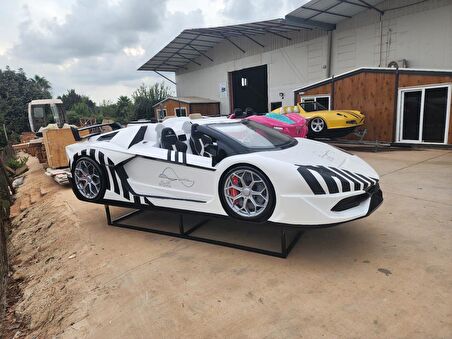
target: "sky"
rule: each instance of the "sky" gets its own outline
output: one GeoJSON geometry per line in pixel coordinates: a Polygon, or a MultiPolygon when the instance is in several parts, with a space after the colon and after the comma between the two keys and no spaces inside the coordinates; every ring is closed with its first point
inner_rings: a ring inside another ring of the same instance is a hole
{"type": "MultiPolygon", "coordinates": [[[[87,95],[99,104],[106,100],[114,103],[120,95],[130,95],[141,83],[150,84],[164,80],[153,72],[136,71],[137,69],[161,49],[184,29],[225,25],[270,19],[280,18],[306,1],[298,0],[73,0],[0,0],[0,69],[4,69],[7,65],[12,69],[23,68],[29,78],[37,74],[44,77],[51,82],[53,97],[60,95],[71,89],[75,89],[78,93],[87,95]]],[[[174,73],[168,75],[174,79],[174,73]]]]}

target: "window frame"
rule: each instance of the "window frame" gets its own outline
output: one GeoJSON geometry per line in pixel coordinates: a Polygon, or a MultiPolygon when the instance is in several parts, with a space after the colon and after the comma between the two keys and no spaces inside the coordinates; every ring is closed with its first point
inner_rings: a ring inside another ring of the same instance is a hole
{"type": "Polygon", "coordinates": [[[331,110],[331,95],[329,94],[320,94],[316,95],[311,95],[303,96],[305,95],[300,96],[301,101],[299,102],[303,103],[305,99],[306,100],[313,100],[316,102],[317,102],[317,98],[328,98],[328,105],[327,110],[331,110]]]}
{"type": "Polygon", "coordinates": [[[167,109],[165,108],[161,109],[159,108],[156,110],[157,114],[157,119],[159,120],[163,120],[167,115],[167,109]],[[163,117],[161,114],[163,111],[163,117]]]}
{"type": "Polygon", "coordinates": [[[187,114],[187,108],[185,106],[181,106],[179,107],[175,107],[174,110],[174,115],[177,117],[185,117],[189,116],[187,114]],[[177,115],[177,110],[183,111],[182,110],[186,111],[185,112],[185,115],[177,115]]]}
{"type": "Polygon", "coordinates": [[[448,144],[449,140],[448,139],[450,120],[450,115],[452,96],[452,83],[439,83],[437,84],[430,84],[414,86],[403,87],[398,89],[397,108],[396,135],[395,141],[399,143],[416,144],[448,144]],[[445,130],[443,142],[426,142],[422,141],[422,128],[424,116],[425,104],[425,94],[426,90],[430,89],[439,88],[443,88],[445,87],[448,89],[447,96],[446,118],[445,125],[445,130]],[[420,123],[419,140],[405,140],[401,139],[403,134],[402,129],[404,97],[404,93],[409,92],[415,92],[417,91],[421,91],[421,102],[420,123]]]}

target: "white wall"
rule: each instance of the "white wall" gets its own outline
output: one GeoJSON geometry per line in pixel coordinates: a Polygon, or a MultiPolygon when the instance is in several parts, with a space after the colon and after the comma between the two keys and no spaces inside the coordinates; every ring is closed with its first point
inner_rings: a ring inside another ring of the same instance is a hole
{"type": "MultiPolygon", "coordinates": [[[[320,31],[301,31],[287,34],[291,41],[272,35],[253,36],[264,45],[264,49],[246,38],[234,38],[234,41],[247,52],[243,53],[227,41],[216,46],[207,53],[214,61],[201,57],[196,60],[202,65],[188,64],[188,70],[181,71],[176,74],[177,96],[198,96],[219,100],[221,113],[228,114],[231,110],[229,106],[229,93],[225,96],[220,96],[220,85],[224,84],[228,88],[228,72],[264,64],[268,64],[268,102],[281,101],[278,93],[283,92],[285,96],[282,104],[287,105],[293,104],[293,90],[326,77],[327,51],[327,33],[320,31]]],[[[452,0],[431,0],[424,3],[402,9],[387,12],[383,17],[383,45],[381,50],[382,66],[393,60],[408,59],[409,67],[417,68],[452,69],[452,0]]],[[[339,23],[333,34],[332,65],[332,74],[338,74],[361,66],[379,66],[380,58],[380,27],[378,12],[368,10],[339,23]]],[[[401,6],[412,2],[412,0],[388,0],[381,3],[378,7],[385,9],[401,6]]]]}

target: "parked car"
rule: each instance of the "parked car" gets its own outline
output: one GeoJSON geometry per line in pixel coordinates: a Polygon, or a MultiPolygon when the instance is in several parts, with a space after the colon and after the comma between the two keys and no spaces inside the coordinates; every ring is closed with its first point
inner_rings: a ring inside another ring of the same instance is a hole
{"type": "Polygon", "coordinates": [[[253,115],[246,118],[246,119],[251,120],[269,127],[277,130],[281,132],[290,136],[295,137],[303,138],[307,136],[308,129],[307,124],[307,120],[299,114],[294,113],[282,114],[272,113],[268,113],[264,115],[253,115]]]}
{"type": "Polygon", "coordinates": [[[344,152],[327,144],[307,139],[291,137],[248,119],[238,120],[223,118],[208,118],[195,121],[185,117],[178,117],[159,123],[136,124],[101,135],[91,135],[86,141],[67,146],[66,150],[71,168],[71,182],[74,193],[82,201],[142,209],[150,207],[156,207],[226,216],[236,219],[259,222],[265,221],[299,226],[328,225],[340,223],[367,216],[377,208],[383,200],[378,175],[368,164],[356,156],[344,152]]]}
{"type": "Polygon", "coordinates": [[[318,102],[307,102],[305,103],[300,103],[294,106],[286,106],[273,110],[274,113],[297,113],[309,120],[308,124],[310,137],[317,137],[330,136],[339,137],[347,135],[354,131],[356,127],[364,125],[365,116],[360,111],[354,110],[328,110],[318,102]]]}

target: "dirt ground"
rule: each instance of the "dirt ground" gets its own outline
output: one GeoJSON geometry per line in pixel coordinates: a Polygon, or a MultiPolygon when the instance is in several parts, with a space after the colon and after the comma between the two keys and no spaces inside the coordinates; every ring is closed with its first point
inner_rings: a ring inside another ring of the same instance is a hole
{"type": "MultiPolygon", "coordinates": [[[[19,191],[13,213],[19,214],[13,219],[9,247],[11,265],[9,307],[6,337],[112,338],[183,337],[214,338],[218,337],[253,338],[335,337],[452,338],[452,150],[417,150],[358,154],[380,172],[385,201],[381,208],[369,217],[336,227],[306,232],[286,260],[207,244],[107,226],[103,206],[78,201],[70,189],[60,187],[44,174],[36,159],[29,159],[31,169],[19,191]]],[[[205,228],[210,235],[244,239],[253,243],[274,246],[267,231],[222,227],[221,222],[205,228]]],[[[155,213],[141,216],[148,223],[168,227],[177,223],[174,215],[155,213]]]]}

